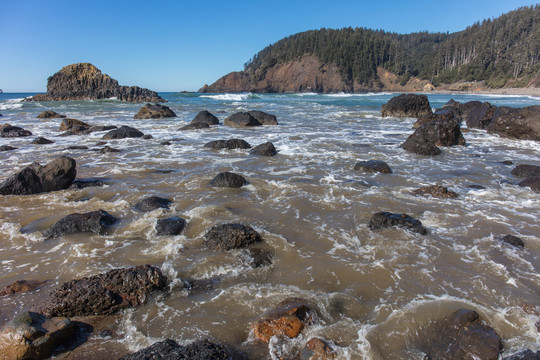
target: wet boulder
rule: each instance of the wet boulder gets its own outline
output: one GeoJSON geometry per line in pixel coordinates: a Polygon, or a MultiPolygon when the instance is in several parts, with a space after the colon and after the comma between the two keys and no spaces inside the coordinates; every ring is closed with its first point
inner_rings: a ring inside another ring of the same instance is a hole
{"type": "Polygon", "coordinates": [[[76,177],[76,163],[74,159],[64,156],[56,158],[47,165],[43,166],[35,162],[21,170],[21,171],[9,177],[0,184],[0,194],[5,195],[27,195],[60,190],[68,188],[76,177]]]}
{"type": "Polygon", "coordinates": [[[395,117],[413,117],[417,118],[421,116],[431,114],[432,110],[430,104],[426,95],[408,94],[403,94],[390,99],[382,108],[382,117],[394,116],[395,117]]]}
{"type": "Polygon", "coordinates": [[[145,135],[142,132],[134,128],[127,126],[121,126],[120,128],[112,130],[105,134],[102,138],[104,140],[118,139],[129,138],[141,138],[145,135]]]}
{"type": "Polygon", "coordinates": [[[506,235],[500,239],[507,244],[517,247],[523,248],[525,245],[522,239],[516,236],[512,235],[506,235]]]}
{"type": "Polygon", "coordinates": [[[251,148],[251,145],[244,140],[240,139],[230,139],[226,140],[217,140],[209,142],[204,145],[205,148],[209,148],[218,150],[219,149],[226,149],[230,150],[235,149],[247,149],[251,148]]]}
{"type": "Polygon", "coordinates": [[[428,139],[421,137],[416,137],[411,135],[400,147],[409,152],[414,153],[419,155],[430,156],[437,155],[441,153],[440,149],[428,139]]]}
{"type": "Polygon", "coordinates": [[[159,219],[156,224],[156,236],[175,236],[180,234],[184,229],[186,225],[186,220],[179,217],[172,217],[164,219],[159,219]]]}
{"type": "Polygon", "coordinates": [[[170,339],[165,339],[137,352],[124,356],[117,360],[148,360],[153,359],[188,360],[222,360],[243,359],[243,357],[232,353],[230,349],[224,345],[216,344],[206,339],[196,341],[184,346],[180,345],[175,341],[170,339]]]}
{"type": "Polygon", "coordinates": [[[209,129],[210,127],[210,125],[204,122],[191,122],[191,123],[182,127],[178,129],[179,131],[192,130],[196,130],[209,129]]]}
{"type": "Polygon", "coordinates": [[[42,235],[47,239],[49,239],[62,236],[76,233],[89,232],[100,234],[107,228],[108,228],[118,221],[115,217],[103,210],[98,210],[93,212],[83,213],[75,213],[67,215],[58,221],[42,235]]]}
{"type": "Polygon", "coordinates": [[[170,205],[173,202],[169,199],[163,198],[155,196],[151,196],[140,201],[136,204],[135,203],[135,208],[140,211],[147,212],[160,208],[168,209],[170,205]]]}
{"type": "Polygon", "coordinates": [[[59,128],[58,131],[64,131],[73,130],[74,128],[78,131],[76,132],[81,132],[90,128],[92,126],[80,120],[69,118],[64,118],[61,123],[59,128]]]}
{"type": "Polygon", "coordinates": [[[19,280],[10,284],[0,291],[0,296],[7,296],[16,294],[21,293],[30,292],[43,286],[48,281],[30,280],[19,280]]]}
{"type": "Polygon", "coordinates": [[[273,256],[272,252],[270,250],[262,248],[249,248],[244,250],[239,254],[239,259],[253,268],[257,268],[270,265],[272,264],[273,256]]]}
{"type": "Polygon", "coordinates": [[[483,103],[479,101],[472,101],[463,104],[460,106],[462,117],[468,127],[471,128],[485,129],[489,124],[492,120],[495,109],[496,111],[496,107],[487,102],[483,103]]]}
{"type": "Polygon", "coordinates": [[[246,179],[242,176],[234,173],[228,172],[222,172],[217,175],[210,181],[210,185],[214,187],[220,187],[239,188],[247,184],[246,179]]]}
{"type": "Polygon", "coordinates": [[[259,233],[252,228],[252,227],[237,223],[228,223],[226,224],[216,225],[206,232],[204,236],[204,246],[210,249],[221,251],[226,251],[234,249],[243,248],[255,243],[263,241],[259,233]]]}
{"type": "Polygon", "coordinates": [[[4,145],[0,146],[0,152],[3,151],[7,151],[16,150],[17,148],[7,145],[4,145]]]}
{"type": "Polygon", "coordinates": [[[209,125],[218,125],[219,123],[219,119],[208,111],[204,110],[199,112],[191,122],[191,124],[200,123],[205,123],[209,125]]]}
{"type": "Polygon", "coordinates": [[[413,191],[414,194],[421,195],[429,195],[436,198],[449,199],[453,199],[458,197],[459,196],[456,192],[449,190],[445,187],[437,185],[432,185],[430,186],[422,187],[413,191]]]}
{"type": "Polygon", "coordinates": [[[439,113],[435,113],[424,115],[419,117],[415,123],[413,124],[413,128],[416,129],[423,125],[432,121],[440,120],[444,120],[453,118],[455,116],[449,111],[443,111],[439,113]]]}
{"type": "Polygon", "coordinates": [[[7,125],[5,125],[0,127],[0,137],[6,138],[17,137],[23,137],[32,136],[32,133],[28,130],[15,126],[7,125]]]}
{"type": "Polygon", "coordinates": [[[42,313],[49,317],[56,316],[77,316],[110,315],[122,309],[147,303],[152,292],[167,289],[167,279],[162,273],[160,269],[150,265],[141,265],[136,267],[114,269],[104,273],[68,282],[53,291],[45,301],[41,308],[42,313]]]}
{"type": "Polygon", "coordinates": [[[227,117],[224,121],[224,125],[227,126],[235,127],[239,128],[257,126],[262,126],[262,124],[254,117],[247,112],[240,112],[227,117]]]}
{"type": "Polygon", "coordinates": [[[248,112],[248,113],[263,125],[278,125],[277,118],[275,115],[269,114],[261,111],[253,110],[248,112]]]}
{"type": "Polygon", "coordinates": [[[297,298],[289,298],[278,304],[275,308],[264,314],[260,320],[252,325],[253,332],[256,338],[268,343],[271,337],[276,336],[283,335],[289,338],[297,338],[305,327],[314,323],[317,317],[317,313],[315,308],[310,303],[303,299],[297,298]]]}
{"type": "Polygon", "coordinates": [[[134,115],[134,119],[154,119],[163,118],[176,117],[177,115],[168,107],[163,105],[157,104],[151,104],[147,103],[142,107],[136,115],[134,115]]]}
{"type": "Polygon", "coordinates": [[[511,171],[512,175],[517,176],[515,177],[526,179],[528,178],[540,176],[540,166],[525,164],[519,164],[511,171]]]}
{"type": "Polygon", "coordinates": [[[503,360],[540,360],[540,349],[535,352],[531,351],[530,349],[526,349],[512,355],[503,358],[503,360]]]}
{"type": "Polygon", "coordinates": [[[367,161],[363,161],[359,162],[354,166],[354,170],[358,171],[362,171],[370,173],[392,173],[392,171],[386,162],[378,160],[371,160],[367,161]]]}
{"type": "Polygon", "coordinates": [[[272,142],[267,142],[262,144],[261,144],[254,147],[250,152],[251,155],[266,156],[274,156],[278,153],[275,147],[272,142]]]}
{"type": "Polygon", "coordinates": [[[497,107],[493,114],[493,118],[486,128],[489,133],[494,133],[504,137],[509,138],[540,141],[540,105],[535,105],[522,108],[501,107],[497,107]]]}
{"type": "Polygon", "coordinates": [[[326,340],[320,338],[314,337],[308,341],[300,353],[300,360],[329,360],[338,358],[338,354],[326,340]]]}
{"type": "Polygon", "coordinates": [[[465,145],[465,140],[461,132],[461,129],[459,123],[456,119],[450,119],[448,120],[436,120],[423,125],[416,129],[414,133],[409,137],[415,137],[420,138],[432,143],[437,146],[444,146],[465,145]]]}
{"type": "Polygon", "coordinates": [[[69,188],[70,189],[84,189],[90,187],[101,187],[105,185],[104,181],[103,180],[95,179],[79,179],[81,180],[77,180],[73,181],[73,182],[69,188]]]}
{"type": "Polygon", "coordinates": [[[50,144],[55,143],[54,141],[47,139],[43,137],[38,137],[32,141],[31,144],[42,145],[46,144],[50,144]]]}
{"type": "Polygon", "coordinates": [[[369,221],[368,226],[370,230],[378,230],[383,228],[394,227],[398,227],[403,228],[412,232],[418,233],[422,235],[426,235],[427,231],[420,221],[406,214],[398,214],[387,212],[378,212],[372,216],[372,217],[369,221]]]}
{"type": "Polygon", "coordinates": [[[0,352],[3,356],[2,359],[11,360],[45,359],[50,357],[55,349],[64,344],[66,344],[73,340],[76,330],[76,326],[68,318],[60,317],[47,318],[41,314],[34,312],[25,311],[17,315],[4,326],[0,334],[0,352]]]}
{"type": "Polygon", "coordinates": [[[532,189],[534,191],[538,193],[540,193],[540,176],[538,176],[534,177],[528,178],[520,182],[519,185],[521,187],[528,187],[532,189]]]}
{"type": "Polygon", "coordinates": [[[53,111],[43,111],[36,117],[41,119],[60,118],[66,118],[66,115],[62,115],[57,113],[53,111]]]}

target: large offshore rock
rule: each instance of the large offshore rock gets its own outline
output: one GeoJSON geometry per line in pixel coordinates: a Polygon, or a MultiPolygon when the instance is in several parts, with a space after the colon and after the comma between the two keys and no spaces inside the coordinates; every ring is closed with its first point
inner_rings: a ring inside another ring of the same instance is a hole
{"type": "Polygon", "coordinates": [[[98,234],[102,233],[106,228],[117,222],[116,218],[103,210],[99,210],[87,213],[74,213],[64,217],[57,222],[43,234],[46,239],[48,239],[76,233],[86,232],[90,232],[98,234]]]}
{"type": "Polygon", "coordinates": [[[173,117],[178,116],[168,107],[163,105],[157,104],[145,104],[138,112],[134,117],[134,119],[153,119],[173,117]]]}
{"type": "Polygon", "coordinates": [[[395,117],[418,117],[431,114],[432,110],[430,104],[426,95],[408,94],[403,94],[390,99],[382,108],[382,117],[394,116],[395,117]]]}
{"type": "Polygon", "coordinates": [[[130,102],[166,102],[156,92],[146,89],[133,86],[119,86],[118,81],[105,74],[102,74],[100,70],[90,63],[78,63],[66,66],[52,76],[48,78],[46,94],[38,94],[28,100],[33,101],[55,101],[78,100],[91,100],[117,98],[118,100],[130,102]]]}
{"type": "Polygon", "coordinates": [[[254,243],[263,241],[259,233],[252,228],[252,227],[237,223],[229,223],[213,226],[204,236],[204,245],[209,248],[215,250],[224,251],[246,247],[254,243]]]}

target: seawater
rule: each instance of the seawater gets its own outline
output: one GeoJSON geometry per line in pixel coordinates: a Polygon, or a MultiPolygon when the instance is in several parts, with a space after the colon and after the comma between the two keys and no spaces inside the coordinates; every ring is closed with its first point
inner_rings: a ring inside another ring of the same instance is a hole
{"type": "MultiPolygon", "coordinates": [[[[77,160],[77,178],[104,178],[107,186],[27,196],[0,196],[0,289],[16,280],[50,280],[47,286],[35,292],[0,298],[0,325],[20,311],[39,304],[49,291],[67,281],[117,268],[149,263],[160,267],[172,282],[168,292],[155,296],[147,305],[124,311],[114,319],[119,330],[113,339],[92,338],[93,352],[106,351],[111,342],[133,352],[166,337],[184,343],[205,338],[234,345],[254,358],[276,358],[277,347],[298,348],[315,335],[332,341],[342,359],[423,359],[419,344],[431,333],[433,324],[461,307],[477,310],[484,321],[502,336],[507,354],[524,348],[539,349],[540,335],[536,327],[540,310],[540,195],[519,186],[510,171],[519,163],[540,165],[540,142],[505,139],[473,128],[463,134],[468,146],[444,148],[440,156],[424,157],[405,152],[399,146],[412,132],[412,118],[381,118],[380,109],[394,94],[198,94],[162,93],[177,118],[152,120],[133,120],[141,105],[110,100],[62,102],[20,102],[27,94],[0,94],[0,121],[31,130],[35,137],[0,139],[0,144],[18,147],[16,151],[0,152],[0,181],[34,161],[44,164],[62,154],[77,160]],[[318,305],[320,320],[290,343],[265,345],[254,339],[249,328],[263,313],[288,297],[303,297],[318,305]],[[207,250],[202,246],[203,234],[215,224],[237,222],[251,225],[265,238],[262,246],[273,253],[272,265],[253,270],[240,256],[241,250],[222,253],[207,250]],[[43,110],[52,110],[94,125],[129,125],[153,136],[151,140],[127,139],[107,142],[123,152],[103,154],[94,151],[104,132],[81,136],[59,137],[60,119],[35,119],[43,110]],[[66,214],[104,209],[122,220],[104,235],[80,234],[44,241],[40,233],[66,214]],[[259,110],[276,115],[280,125],[243,129],[215,126],[211,130],[177,131],[202,110],[208,110],[221,120],[238,111],[259,110]],[[406,213],[418,219],[429,229],[426,237],[396,228],[373,232],[366,227],[371,216],[378,211],[406,213]],[[247,150],[215,151],[202,147],[211,140],[241,138],[254,146],[271,140],[280,153],[272,158],[250,156],[247,150]],[[181,216],[189,222],[183,235],[159,237],[155,233],[156,220],[171,216],[181,216]],[[220,171],[239,172],[250,184],[240,189],[212,188],[208,182],[220,171]],[[446,186],[460,194],[458,199],[444,200],[412,195],[414,188],[435,184],[446,186]],[[174,200],[171,209],[140,213],[132,205],[152,194],[174,200]],[[394,174],[366,174],[352,170],[357,161],[374,159],[387,161],[394,174]],[[527,246],[521,251],[496,240],[505,233],[520,236],[527,246]],[[210,287],[189,292],[181,288],[184,279],[206,280],[210,287]],[[56,142],[50,145],[30,145],[32,138],[42,135],[56,142]],[[90,150],[65,150],[70,145],[86,145],[90,150]],[[500,164],[505,160],[514,161],[514,166],[500,164]]],[[[540,104],[540,98],[521,96],[495,96],[452,94],[428,94],[433,109],[452,99],[462,102],[476,100],[517,107],[540,104]]]]}

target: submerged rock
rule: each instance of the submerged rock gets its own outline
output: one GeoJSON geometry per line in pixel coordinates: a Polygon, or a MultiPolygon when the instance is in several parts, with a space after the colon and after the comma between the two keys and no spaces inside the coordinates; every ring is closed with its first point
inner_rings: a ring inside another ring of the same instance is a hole
{"type": "Polygon", "coordinates": [[[189,124],[182,127],[177,130],[181,131],[190,130],[194,130],[209,129],[210,127],[210,125],[204,122],[193,122],[189,124]]]}
{"type": "Polygon", "coordinates": [[[156,224],[156,236],[175,236],[180,234],[184,229],[186,225],[186,220],[179,217],[172,217],[164,219],[159,219],[156,224]]]}
{"type": "Polygon", "coordinates": [[[73,181],[73,182],[69,188],[72,189],[82,189],[90,187],[101,187],[105,185],[104,181],[97,179],[80,179],[82,180],[77,180],[73,181]]]}
{"type": "Polygon", "coordinates": [[[540,176],[540,166],[525,164],[519,164],[511,171],[512,175],[517,176],[515,177],[526,179],[528,178],[540,176]]]}
{"type": "Polygon", "coordinates": [[[224,251],[246,247],[254,243],[263,241],[259,233],[252,228],[252,227],[237,223],[229,223],[213,226],[204,236],[204,245],[208,248],[215,250],[224,251]]]}
{"type": "Polygon", "coordinates": [[[388,165],[384,161],[376,160],[370,160],[368,161],[363,161],[359,162],[354,166],[354,170],[358,171],[362,171],[370,173],[392,173],[392,171],[388,165]]]}
{"type": "Polygon", "coordinates": [[[163,105],[157,104],[145,104],[134,117],[134,119],[154,119],[163,118],[176,117],[177,115],[168,107],[163,105]]]}
{"type": "Polygon", "coordinates": [[[7,125],[3,125],[5,126],[0,126],[0,137],[6,138],[15,137],[23,137],[32,136],[32,133],[28,130],[15,126],[7,125]]]}
{"type": "Polygon", "coordinates": [[[6,296],[21,293],[29,292],[41,287],[48,282],[47,281],[31,280],[18,280],[5,287],[4,289],[0,290],[0,296],[6,296]]]}
{"type": "Polygon", "coordinates": [[[17,148],[7,145],[3,145],[1,146],[0,147],[0,151],[7,151],[16,150],[17,148]]]}
{"type": "Polygon", "coordinates": [[[253,148],[250,152],[251,155],[268,156],[274,156],[278,153],[274,145],[270,142],[265,142],[267,143],[261,144],[253,148]]]}
{"type": "Polygon", "coordinates": [[[217,140],[209,142],[204,145],[205,148],[220,149],[230,149],[228,150],[237,149],[247,149],[251,148],[251,145],[244,140],[240,139],[231,139],[227,140],[217,140]]]}
{"type": "Polygon", "coordinates": [[[64,131],[71,130],[75,128],[76,128],[78,132],[82,132],[84,128],[85,129],[88,129],[92,126],[80,120],[70,118],[67,118],[63,119],[58,130],[59,131],[64,131]]]}
{"type": "Polygon", "coordinates": [[[456,198],[459,196],[456,192],[449,190],[445,187],[437,185],[434,185],[430,186],[422,187],[413,191],[413,193],[417,194],[418,195],[431,195],[432,197],[441,198],[451,199],[456,198]]]}
{"type": "Polygon", "coordinates": [[[119,149],[108,146],[104,146],[103,148],[99,150],[99,153],[103,154],[108,153],[118,153],[122,151],[119,149]]]}
{"type": "Polygon", "coordinates": [[[41,119],[58,118],[66,118],[66,115],[62,115],[57,113],[53,111],[43,111],[36,117],[41,119]]]}
{"type": "Polygon", "coordinates": [[[117,360],[151,360],[155,359],[186,360],[225,360],[242,359],[244,358],[234,354],[225,346],[213,343],[206,339],[193,342],[185,346],[181,346],[175,341],[170,339],[166,339],[139,351],[125,356],[117,360]]]}
{"type": "Polygon", "coordinates": [[[112,130],[105,134],[102,138],[102,140],[118,139],[129,138],[140,138],[144,136],[144,134],[140,131],[134,128],[127,126],[122,126],[118,129],[112,130]]]}
{"type": "Polygon", "coordinates": [[[152,292],[167,289],[167,278],[162,274],[160,269],[150,265],[141,265],[136,267],[115,269],[96,275],[68,282],[53,291],[42,306],[41,311],[48,316],[77,316],[110,315],[122,309],[146,303],[149,299],[152,292]]]}
{"type": "Polygon", "coordinates": [[[522,239],[516,236],[512,235],[506,235],[501,239],[503,242],[516,247],[520,247],[523,248],[525,245],[522,239]]]}
{"type": "Polygon", "coordinates": [[[387,212],[378,212],[372,216],[372,217],[369,221],[368,226],[370,230],[378,230],[383,228],[392,227],[398,227],[424,235],[428,234],[426,229],[425,229],[420,221],[406,214],[398,214],[387,212]]]}
{"type": "Polygon", "coordinates": [[[147,212],[160,208],[168,209],[172,201],[168,199],[155,196],[151,196],[142,200],[136,204],[135,203],[135,208],[139,210],[140,211],[147,212]]]}
{"type": "Polygon", "coordinates": [[[240,253],[239,258],[253,268],[257,268],[270,265],[272,264],[273,255],[271,251],[267,249],[259,248],[249,248],[245,249],[240,253]]]}
{"type": "Polygon", "coordinates": [[[32,144],[39,144],[37,145],[46,144],[50,144],[55,143],[54,141],[47,139],[43,137],[38,137],[32,141],[32,144]]]}
{"type": "Polygon", "coordinates": [[[397,117],[418,117],[431,114],[432,112],[428,99],[426,95],[408,94],[403,94],[390,99],[382,108],[382,117],[394,116],[397,117]]]}
{"type": "Polygon", "coordinates": [[[262,124],[253,116],[246,112],[240,112],[227,117],[224,121],[225,126],[237,127],[239,128],[257,126],[262,126],[262,124]]]}
{"type": "Polygon", "coordinates": [[[228,172],[222,172],[217,175],[210,181],[210,185],[216,187],[220,187],[239,188],[247,184],[246,179],[242,176],[234,173],[228,172]]]}
{"type": "Polygon", "coordinates": [[[74,213],[64,217],[57,222],[43,234],[46,239],[49,239],[75,233],[88,232],[99,234],[103,232],[108,227],[117,222],[116,218],[103,210],[92,211],[94,212],[82,213],[74,213]]]}
{"type": "Polygon", "coordinates": [[[253,117],[259,122],[263,125],[278,125],[277,119],[275,115],[272,115],[261,111],[253,110],[248,112],[248,114],[249,114],[253,117]]]}
{"type": "Polygon", "coordinates": [[[219,119],[215,116],[206,110],[204,110],[199,112],[191,122],[190,124],[201,123],[205,123],[209,125],[218,125],[219,123],[219,119]]]}

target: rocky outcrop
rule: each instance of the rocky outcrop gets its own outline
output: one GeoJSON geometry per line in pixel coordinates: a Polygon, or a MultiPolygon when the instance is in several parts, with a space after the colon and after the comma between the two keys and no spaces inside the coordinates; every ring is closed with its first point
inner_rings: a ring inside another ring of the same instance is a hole
{"type": "Polygon", "coordinates": [[[55,349],[62,345],[67,343],[73,339],[76,329],[75,324],[65,317],[59,317],[47,318],[41,314],[34,312],[25,311],[17,315],[4,326],[0,334],[0,353],[3,360],[24,360],[45,359],[50,357],[55,349]]]}
{"type": "Polygon", "coordinates": [[[247,184],[246,179],[242,176],[234,173],[228,172],[222,172],[217,175],[210,181],[210,185],[214,187],[220,187],[239,188],[247,184]]]}
{"type": "Polygon", "coordinates": [[[147,212],[160,208],[168,209],[172,201],[168,199],[155,196],[151,196],[142,200],[136,204],[135,203],[135,208],[140,211],[147,212]]]}
{"type": "Polygon", "coordinates": [[[145,104],[138,112],[134,117],[134,119],[154,119],[163,118],[176,117],[177,115],[168,107],[163,105],[157,104],[145,104]]]}
{"type": "Polygon", "coordinates": [[[170,339],[165,339],[137,352],[124,356],[117,360],[142,360],[159,359],[182,360],[222,360],[243,359],[244,357],[232,353],[228,346],[213,343],[208,340],[199,340],[184,346],[180,345],[175,341],[170,339]]]}
{"type": "Polygon", "coordinates": [[[204,145],[205,148],[209,148],[218,150],[221,149],[226,149],[230,150],[235,149],[247,149],[251,148],[251,145],[244,140],[240,139],[230,139],[226,140],[217,140],[209,142],[204,145]]]}
{"type": "Polygon", "coordinates": [[[392,173],[392,171],[388,165],[388,164],[383,161],[377,160],[371,160],[367,161],[363,161],[359,162],[354,166],[354,170],[359,171],[363,171],[369,173],[388,173],[388,174],[392,173]]]}
{"type": "Polygon", "coordinates": [[[43,137],[36,137],[31,143],[31,144],[42,145],[55,143],[54,141],[47,139],[43,137]]]}
{"type": "Polygon", "coordinates": [[[9,177],[0,184],[0,195],[27,195],[60,190],[68,188],[76,177],[76,163],[73,158],[62,156],[55,159],[45,166],[42,166],[36,162],[32,163],[30,166],[26,167],[19,172],[9,177]]]}
{"type": "Polygon", "coordinates": [[[398,214],[387,212],[380,212],[373,215],[369,221],[368,226],[370,230],[378,230],[383,228],[394,227],[398,227],[403,228],[412,232],[418,233],[422,235],[426,235],[427,231],[420,221],[406,214],[398,214]]]}
{"type": "Polygon", "coordinates": [[[109,315],[122,309],[139,305],[147,302],[152,292],[167,289],[167,278],[162,274],[160,269],[150,265],[142,265],[138,267],[114,269],[101,274],[67,282],[52,292],[41,308],[42,313],[50,317],[55,316],[76,316],[109,315]]]}
{"type": "Polygon", "coordinates": [[[105,74],[91,64],[87,63],[79,63],[66,66],[49,78],[47,84],[47,94],[39,94],[29,99],[29,101],[56,101],[79,100],[94,100],[115,98],[122,101],[133,102],[155,102],[153,103],[166,102],[156,92],[146,89],[133,86],[119,86],[118,81],[105,74]]]}
{"type": "Polygon", "coordinates": [[[268,156],[274,156],[278,153],[274,145],[270,142],[265,142],[267,143],[261,144],[253,148],[250,152],[251,155],[268,156]]]}
{"type": "Polygon", "coordinates": [[[205,123],[209,125],[219,125],[219,119],[208,111],[204,110],[199,112],[191,122],[192,124],[197,123],[205,123]]]}
{"type": "Polygon", "coordinates": [[[390,99],[382,108],[382,117],[394,116],[395,117],[413,117],[417,118],[423,116],[431,114],[432,110],[430,104],[426,95],[408,94],[403,94],[390,99]]]}
{"type": "Polygon", "coordinates": [[[0,291],[0,296],[6,296],[13,295],[19,293],[23,293],[32,291],[43,286],[48,281],[30,280],[19,280],[10,284],[0,291]]]}
{"type": "Polygon", "coordinates": [[[2,125],[4,126],[0,126],[0,137],[6,138],[17,137],[23,137],[32,136],[32,133],[28,130],[15,126],[7,125],[2,125]]]}
{"type": "Polygon", "coordinates": [[[228,224],[223,224],[212,227],[204,236],[204,245],[208,248],[215,250],[224,251],[246,247],[254,243],[261,242],[262,238],[259,233],[250,226],[236,223],[230,223],[228,224]]]}
{"type": "Polygon", "coordinates": [[[156,224],[156,236],[175,236],[180,234],[184,229],[186,225],[186,220],[179,217],[172,217],[164,219],[159,219],[156,224]]]}
{"type": "Polygon", "coordinates": [[[57,118],[65,118],[66,116],[67,115],[62,115],[57,113],[53,111],[44,111],[40,113],[36,118],[44,119],[57,118]]]}
{"type": "Polygon", "coordinates": [[[263,125],[253,116],[246,112],[241,112],[232,115],[228,117],[224,120],[224,125],[239,128],[257,126],[263,125]]]}
{"type": "Polygon", "coordinates": [[[46,239],[49,239],[62,236],[76,233],[89,232],[100,234],[107,228],[117,222],[116,218],[103,210],[96,211],[85,213],[74,213],[64,217],[57,222],[43,234],[46,239]]]}
{"type": "Polygon", "coordinates": [[[248,113],[263,125],[278,125],[277,118],[275,115],[272,115],[261,111],[253,110],[252,111],[248,111],[248,113]]]}
{"type": "Polygon", "coordinates": [[[139,138],[144,137],[144,134],[140,131],[132,127],[126,126],[121,126],[120,128],[113,130],[112,130],[105,134],[102,138],[104,140],[118,139],[129,138],[139,138]]]}
{"type": "Polygon", "coordinates": [[[458,197],[459,196],[456,192],[449,190],[445,187],[437,185],[432,185],[430,186],[422,187],[413,191],[414,194],[421,195],[429,195],[433,197],[445,199],[453,199],[458,197]]]}

